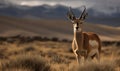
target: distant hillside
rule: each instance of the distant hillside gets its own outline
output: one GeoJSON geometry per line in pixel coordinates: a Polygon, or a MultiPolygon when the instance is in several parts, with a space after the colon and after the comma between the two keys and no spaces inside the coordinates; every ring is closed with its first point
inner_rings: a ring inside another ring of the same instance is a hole
{"type": "MultiPolygon", "coordinates": [[[[9,36],[21,34],[21,35],[32,36],[37,35],[49,37],[55,37],[68,39],[72,39],[73,35],[72,25],[71,22],[62,20],[57,20],[41,19],[32,19],[18,18],[14,17],[0,16],[0,35],[3,36],[9,36]]],[[[120,36],[119,37],[120,33],[120,29],[118,28],[102,25],[93,24],[87,23],[85,23],[84,26],[84,30],[87,31],[94,32],[102,36],[100,37],[104,40],[119,40],[120,36]]]]}
{"type": "MultiPolygon", "coordinates": [[[[26,6],[11,6],[13,5],[6,6],[2,6],[0,5],[1,6],[0,9],[0,15],[7,16],[21,17],[24,18],[24,17],[27,18],[36,18],[41,19],[39,18],[46,19],[54,19],[67,20],[66,15],[67,12],[69,7],[68,7],[61,5],[57,5],[53,6],[45,5],[30,7],[26,6]]],[[[103,24],[111,26],[120,26],[120,25],[119,21],[120,23],[119,17],[120,19],[120,14],[119,10],[114,13],[110,14],[104,14],[106,13],[99,12],[91,8],[89,8],[88,10],[87,8],[88,16],[88,17],[86,21],[89,22],[93,23],[97,24],[95,23],[103,24]]],[[[76,16],[80,16],[81,10],[83,8],[74,8],[73,10],[76,15],[76,16]]]]}

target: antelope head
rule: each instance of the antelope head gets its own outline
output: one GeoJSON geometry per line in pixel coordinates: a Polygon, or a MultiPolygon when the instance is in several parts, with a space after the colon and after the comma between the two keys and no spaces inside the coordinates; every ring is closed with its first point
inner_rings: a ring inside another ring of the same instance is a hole
{"type": "Polygon", "coordinates": [[[68,13],[67,12],[67,16],[71,21],[73,25],[74,31],[79,32],[83,31],[82,30],[82,25],[85,19],[88,14],[87,12],[86,14],[86,7],[84,5],[84,9],[79,18],[76,18],[70,6],[68,13]]]}

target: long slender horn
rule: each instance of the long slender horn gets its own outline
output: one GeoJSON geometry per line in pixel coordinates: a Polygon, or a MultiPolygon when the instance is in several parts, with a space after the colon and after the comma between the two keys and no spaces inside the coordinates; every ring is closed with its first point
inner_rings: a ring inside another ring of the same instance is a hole
{"type": "Polygon", "coordinates": [[[67,11],[67,14],[68,18],[72,20],[76,19],[76,18],[70,6],[68,13],[67,11]]]}
{"type": "Polygon", "coordinates": [[[85,18],[88,14],[86,12],[86,6],[82,6],[84,7],[83,13],[82,11],[82,14],[81,14],[79,19],[85,19],[85,18]]]}

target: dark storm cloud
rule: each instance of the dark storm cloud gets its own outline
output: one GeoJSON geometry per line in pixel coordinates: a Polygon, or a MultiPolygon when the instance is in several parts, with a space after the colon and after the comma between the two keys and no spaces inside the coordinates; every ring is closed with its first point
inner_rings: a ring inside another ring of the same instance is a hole
{"type": "Polygon", "coordinates": [[[52,5],[53,6],[57,4],[65,5],[66,6],[79,7],[83,5],[86,5],[88,9],[89,8],[92,8],[97,11],[106,13],[110,14],[111,13],[117,12],[120,8],[120,0],[0,0],[0,4],[7,4],[20,5],[35,6],[45,4],[52,5]]]}

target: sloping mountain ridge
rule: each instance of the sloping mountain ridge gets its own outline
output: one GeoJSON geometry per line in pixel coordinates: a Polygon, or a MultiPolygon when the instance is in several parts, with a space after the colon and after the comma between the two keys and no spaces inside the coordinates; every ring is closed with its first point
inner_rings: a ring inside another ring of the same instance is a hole
{"type": "MultiPolygon", "coordinates": [[[[38,35],[42,36],[51,37],[57,37],[63,39],[63,38],[68,39],[72,39],[73,35],[73,30],[71,22],[62,20],[58,20],[42,19],[32,19],[18,18],[14,17],[0,16],[0,35],[3,36],[9,36],[21,34],[21,35],[32,36],[38,35]]],[[[105,38],[103,40],[119,40],[120,36],[119,37],[120,33],[120,29],[118,28],[113,27],[109,26],[101,25],[96,24],[84,23],[84,31],[90,32],[94,32],[100,35],[102,40],[103,37],[105,38]],[[107,39],[105,39],[106,36],[107,39]]]]}
{"type": "MultiPolygon", "coordinates": [[[[66,20],[66,14],[68,10],[69,7],[68,7],[61,5],[49,6],[51,5],[43,5],[30,7],[24,6],[15,6],[9,5],[11,6],[6,6],[0,7],[0,15],[7,16],[22,17],[23,19],[23,17],[27,18],[25,17],[30,18],[36,18],[40,19],[38,18],[47,19],[55,19],[66,20]]],[[[98,23],[112,26],[120,26],[119,21],[120,23],[119,17],[120,19],[120,13],[118,9],[118,12],[114,13],[110,15],[104,13],[98,12],[95,10],[91,8],[89,8],[88,10],[87,8],[88,15],[87,22],[96,23],[94,24],[98,23]]],[[[80,10],[81,8],[74,8],[72,9],[76,15],[77,16],[79,16],[81,12],[81,10],[80,10]]]]}

